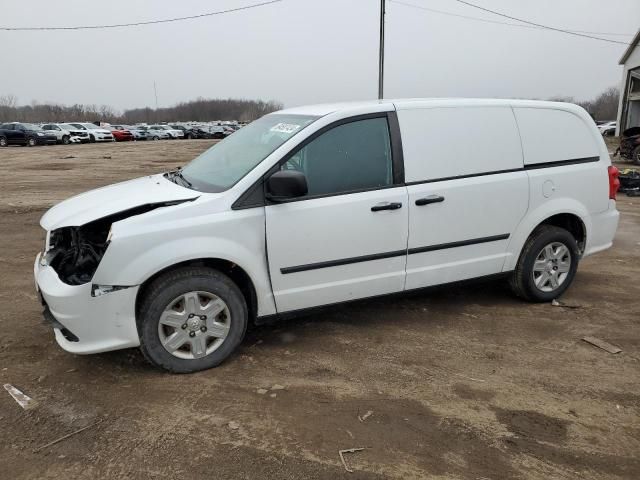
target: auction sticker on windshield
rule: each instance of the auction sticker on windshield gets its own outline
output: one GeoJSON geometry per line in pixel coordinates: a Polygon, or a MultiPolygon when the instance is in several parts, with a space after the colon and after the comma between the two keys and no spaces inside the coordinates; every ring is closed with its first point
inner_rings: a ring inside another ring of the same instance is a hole
{"type": "Polygon", "coordinates": [[[290,134],[294,132],[301,127],[300,126],[300,125],[285,123],[279,123],[271,128],[270,131],[275,132],[290,134]]]}

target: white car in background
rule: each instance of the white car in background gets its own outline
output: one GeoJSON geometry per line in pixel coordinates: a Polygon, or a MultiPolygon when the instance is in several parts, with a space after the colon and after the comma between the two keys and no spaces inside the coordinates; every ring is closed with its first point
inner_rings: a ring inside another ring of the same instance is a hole
{"type": "Polygon", "coordinates": [[[47,124],[43,124],[42,129],[56,136],[57,142],[66,145],[72,143],[85,143],[89,142],[89,136],[87,132],[79,129],[78,128],[68,124],[51,123],[47,124]]]}
{"type": "Polygon", "coordinates": [[[133,128],[141,131],[146,132],[148,140],[155,140],[168,139],[172,138],[167,131],[163,129],[158,129],[154,126],[140,125],[133,128]]]}
{"type": "Polygon", "coordinates": [[[168,133],[169,137],[173,139],[182,138],[184,137],[184,133],[182,130],[176,129],[173,128],[168,125],[161,125],[155,124],[157,125],[151,125],[149,128],[162,131],[166,131],[168,133]]]}
{"type": "Polygon", "coordinates": [[[611,121],[598,125],[597,127],[602,135],[605,136],[614,136],[616,131],[617,123],[616,121],[611,121]]]}
{"type": "Polygon", "coordinates": [[[89,137],[90,143],[99,142],[111,142],[115,140],[110,130],[100,127],[92,123],[70,123],[68,124],[83,131],[86,131],[89,137]]]}

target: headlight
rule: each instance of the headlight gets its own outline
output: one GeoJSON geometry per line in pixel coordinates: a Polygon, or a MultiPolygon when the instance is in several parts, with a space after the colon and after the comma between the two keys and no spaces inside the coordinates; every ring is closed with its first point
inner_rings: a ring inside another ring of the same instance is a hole
{"type": "Polygon", "coordinates": [[[37,131],[37,136],[44,136],[44,133],[38,132],[37,131]]]}

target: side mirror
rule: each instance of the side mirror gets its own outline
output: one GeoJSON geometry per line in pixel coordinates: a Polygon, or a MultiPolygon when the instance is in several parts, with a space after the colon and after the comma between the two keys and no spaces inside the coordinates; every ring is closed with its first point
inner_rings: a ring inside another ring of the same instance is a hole
{"type": "Polygon", "coordinates": [[[267,199],[275,202],[284,201],[289,199],[304,196],[309,192],[305,175],[301,172],[294,170],[282,170],[271,175],[267,181],[267,199]]]}

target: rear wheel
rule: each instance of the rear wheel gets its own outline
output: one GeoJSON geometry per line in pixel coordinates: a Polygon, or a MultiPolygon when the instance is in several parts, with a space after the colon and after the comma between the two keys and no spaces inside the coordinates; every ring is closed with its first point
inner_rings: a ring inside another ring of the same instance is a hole
{"type": "Polygon", "coordinates": [[[531,302],[548,302],[562,295],[569,287],[575,276],[579,259],[579,252],[576,240],[567,230],[549,225],[542,225],[535,230],[525,244],[521,253],[515,270],[510,280],[511,287],[515,294],[531,302]]]}
{"type": "Polygon", "coordinates": [[[90,134],[90,143],[95,143],[96,141],[96,140],[93,134],[90,134]]]}
{"type": "Polygon", "coordinates": [[[61,140],[61,143],[64,145],[68,145],[70,142],[70,137],[66,135],[64,135],[61,140]]]}
{"type": "Polygon", "coordinates": [[[159,140],[159,137],[158,136],[154,136],[153,135],[152,140],[159,140]]]}
{"type": "Polygon", "coordinates": [[[235,283],[219,271],[202,267],[186,267],[168,273],[155,280],[147,289],[140,309],[138,321],[142,352],[152,364],[175,373],[188,373],[215,367],[228,358],[243,339],[248,321],[248,311],[244,297],[235,283]]]}
{"type": "Polygon", "coordinates": [[[640,165],[640,145],[633,150],[631,158],[632,158],[633,163],[640,165]]]}
{"type": "Polygon", "coordinates": [[[0,136],[0,147],[7,147],[8,145],[8,143],[6,137],[2,136],[0,136]]]}

